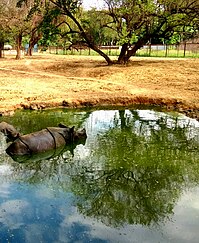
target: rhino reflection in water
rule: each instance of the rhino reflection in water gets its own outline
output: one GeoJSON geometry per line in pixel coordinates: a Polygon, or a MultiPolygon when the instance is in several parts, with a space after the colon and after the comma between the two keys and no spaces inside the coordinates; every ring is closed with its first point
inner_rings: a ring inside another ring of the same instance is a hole
{"type": "Polygon", "coordinates": [[[86,130],[84,129],[75,130],[73,126],[72,128],[66,126],[62,124],[59,124],[59,127],[49,127],[40,131],[39,131],[32,133],[26,135],[18,136],[14,142],[10,144],[6,150],[6,153],[12,157],[14,156],[31,155],[42,153],[44,153],[51,150],[55,150],[66,145],[76,145],[82,143],[84,144],[87,137],[86,132],[86,130]]]}

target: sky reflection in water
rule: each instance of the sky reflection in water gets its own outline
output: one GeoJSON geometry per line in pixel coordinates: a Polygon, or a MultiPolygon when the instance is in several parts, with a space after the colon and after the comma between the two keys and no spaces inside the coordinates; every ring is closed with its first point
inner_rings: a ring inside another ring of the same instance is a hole
{"type": "MultiPolygon", "coordinates": [[[[80,127],[86,127],[88,137],[85,145],[79,145],[74,149],[74,157],[67,151],[55,158],[21,164],[13,161],[4,151],[6,146],[5,139],[1,135],[0,152],[0,242],[137,242],[198,242],[199,232],[199,181],[197,177],[199,170],[199,156],[198,152],[199,140],[199,123],[183,116],[175,117],[169,114],[147,110],[130,110],[122,111],[113,110],[109,111],[80,112],[78,113],[66,111],[59,113],[59,119],[66,120],[71,124],[75,122],[80,127]]],[[[15,116],[9,122],[26,134],[28,128],[23,125],[33,123],[30,113],[23,121],[21,125],[15,116]]],[[[60,122],[49,115],[44,114],[45,120],[49,117],[49,127],[60,122]]]]}

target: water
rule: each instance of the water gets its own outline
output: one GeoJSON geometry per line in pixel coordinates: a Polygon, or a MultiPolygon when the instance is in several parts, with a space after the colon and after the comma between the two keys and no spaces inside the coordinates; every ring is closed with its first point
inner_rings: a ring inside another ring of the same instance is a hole
{"type": "Polygon", "coordinates": [[[5,153],[6,139],[0,134],[0,242],[100,242],[150,242],[154,243],[159,242],[198,242],[199,212],[199,122],[179,114],[164,113],[152,110],[97,110],[93,111],[77,110],[73,111],[61,109],[46,111],[19,111],[12,117],[3,117],[0,121],[4,120],[15,126],[20,132],[24,134],[39,130],[49,126],[56,126],[60,122],[70,126],[74,125],[78,128],[85,127],[88,135],[85,145],[81,144],[76,147],[73,152],[68,149],[56,156],[48,159],[39,158],[20,163],[14,161],[5,153]]]}

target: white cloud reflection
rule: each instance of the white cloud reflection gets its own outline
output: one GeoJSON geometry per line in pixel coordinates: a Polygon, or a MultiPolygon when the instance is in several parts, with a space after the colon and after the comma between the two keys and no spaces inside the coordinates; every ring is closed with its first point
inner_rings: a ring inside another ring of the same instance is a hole
{"type": "Polygon", "coordinates": [[[189,191],[185,191],[182,195],[175,207],[174,210],[174,215],[172,218],[172,220],[168,221],[163,229],[164,232],[171,241],[172,242],[181,243],[185,243],[189,242],[194,243],[198,243],[199,231],[198,232],[199,226],[199,187],[195,187],[197,188],[194,188],[189,191]]]}
{"type": "Polygon", "coordinates": [[[100,9],[104,7],[104,1],[102,0],[83,0],[83,6],[85,9],[89,9],[93,7],[99,9],[100,9]]]}
{"type": "Polygon", "coordinates": [[[11,230],[20,228],[21,226],[25,224],[23,218],[28,207],[30,206],[28,202],[23,200],[19,200],[15,199],[17,200],[9,200],[0,204],[0,223],[1,223],[6,226],[11,230]]]}

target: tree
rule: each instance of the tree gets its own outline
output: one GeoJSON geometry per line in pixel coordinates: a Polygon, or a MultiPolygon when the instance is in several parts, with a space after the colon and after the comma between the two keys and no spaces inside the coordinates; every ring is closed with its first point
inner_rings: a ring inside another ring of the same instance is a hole
{"type": "Polygon", "coordinates": [[[195,26],[198,24],[199,4],[198,0],[184,0],[186,1],[166,0],[156,1],[150,0],[146,1],[134,0],[105,0],[108,7],[108,11],[107,14],[112,17],[113,21],[114,22],[122,44],[122,49],[118,59],[119,63],[127,62],[131,56],[135,55],[137,50],[139,49],[153,38],[159,38],[168,39],[172,37],[175,32],[179,30],[179,28],[186,28],[190,26],[195,26]]]}
{"type": "MultiPolygon", "coordinates": [[[[60,23],[57,24],[57,20],[60,15],[60,13],[58,9],[48,1],[41,1],[41,3],[40,4],[34,3],[33,7],[30,10],[28,14],[27,18],[31,23],[30,30],[28,34],[29,38],[29,46],[27,51],[27,55],[31,56],[32,54],[32,49],[33,49],[35,44],[36,44],[43,38],[41,42],[44,46],[48,40],[54,38],[55,40],[55,37],[53,37],[59,33],[58,27],[60,23]]],[[[23,1],[21,3],[25,1],[21,0],[23,1]]]]}
{"type": "Polygon", "coordinates": [[[86,30],[81,22],[81,11],[80,7],[82,2],[80,1],[82,0],[77,0],[73,1],[69,0],[65,0],[61,1],[57,0],[50,0],[61,12],[61,13],[69,18],[75,25],[75,30],[71,28],[71,26],[69,22],[68,24],[69,30],[70,30],[68,34],[73,34],[75,33],[79,35],[84,43],[90,48],[97,52],[100,55],[105,59],[108,64],[112,64],[112,62],[110,58],[104,52],[100,50],[98,46],[97,46],[93,37],[88,30],[87,28],[86,30]]]}
{"type": "Polygon", "coordinates": [[[42,18],[42,14],[41,7],[38,12],[35,8],[37,5],[34,4],[34,0],[23,1],[11,0],[9,1],[3,0],[0,5],[0,28],[1,26],[0,35],[0,51],[3,44],[8,38],[8,33],[10,39],[13,38],[15,42],[17,52],[16,59],[21,59],[22,37],[29,35],[30,37],[28,53],[31,55],[32,49],[33,47],[38,41],[41,37],[41,32],[39,28],[41,24],[42,18]]]}
{"type": "Polygon", "coordinates": [[[26,54],[29,56],[32,56],[32,51],[34,47],[42,37],[42,32],[40,28],[41,22],[42,24],[43,19],[41,15],[35,15],[32,19],[32,24],[30,28],[30,33],[28,34],[29,36],[29,42],[28,49],[26,54]]]}
{"type": "Polygon", "coordinates": [[[8,40],[10,36],[9,19],[10,15],[9,17],[9,12],[5,1],[2,0],[0,4],[0,59],[3,55],[3,53],[2,52],[4,47],[4,43],[8,40]]]}
{"type": "MultiPolygon", "coordinates": [[[[198,0],[184,0],[186,1],[166,0],[157,1],[149,0],[145,1],[135,0],[104,0],[108,8],[101,11],[97,10],[97,14],[102,18],[100,20],[106,20],[100,28],[108,28],[118,34],[118,37],[122,46],[120,54],[117,63],[126,63],[131,56],[135,55],[137,50],[141,48],[145,44],[152,38],[163,38],[168,39],[172,37],[175,31],[179,30],[179,28],[186,28],[195,26],[198,24],[199,4],[198,0]],[[105,18],[104,16],[110,16],[105,18]]],[[[75,30],[79,35],[88,47],[92,49],[105,58],[108,64],[112,64],[114,62],[105,53],[100,50],[97,44],[95,28],[92,28],[93,23],[88,21],[85,25],[85,21],[80,14],[81,1],[77,0],[75,1],[65,0],[61,1],[55,0],[50,0],[61,12],[61,13],[69,18],[76,25],[75,30]]],[[[95,24],[99,23],[98,18],[96,18],[95,24]]],[[[72,28],[70,32],[75,32],[72,28]]]]}
{"type": "Polygon", "coordinates": [[[29,41],[29,45],[26,54],[30,56],[32,55],[32,50],[34,47],[42,37],[42,24],[44,16],[44,12],[46,7],[46,1],[42,0],[38,9],[38,5],[37,5],[34,0],[28,0],[26,1],[22,0],[16,1],[16,8],[23,12],[23,15],[21,19],[21,23],[24,23],[26,29],[22,29],[23,35],[28,37],[29,41]]]}
{"type": "MultiPolygon", "coordinates": [[[[5,38],[9,35],[5,32],[7,31],[15,40],[17,52],[16,59],[20,59],[21,55],[21,51],[22,39],[23,36],[26,32],[30,25],[30,21],[29,23],[26,18],[30,8],[33,1],[31,0],[28,2],[24,3],[21,7],[22,8],[17,7],[17,0],[11,0],[9,1],[4,1],[2,10],[3,8],[2,16],[0,19],[0,25],[4,27],[3,28],[5,38]]],[[[2,34],[2,29],[1,32],[2,34]]]]}
{"type": "Polygon", "coordinates": [[[3,52],[2,54],[3,51],[4,45],[6,39],[6,35],[2,25],[0,25],[0,58],[4,57],[3,56],[3,52]]]}
{"type": "MultiPolygon", "coordinates": [[[[121,51],[118,58],[117,63],[125,63],[129,61],[130,57],[135,55],[138,49],[154,38],[169,40],[177,32],[182,29],[191,30],[196,29],[198,32],[199,12],[199,0],[182,0],[178,1],[174,0],[162,0],[158,1],[148,0],[104,0],[108,9],[87,11],[87,12],[81,8],[82,0],[77,0],[73,1],[69,0],[49,0],[49,3],[53,4],[61,16],[66,16],[64,21],[67,27],[65,35],[69,35],[72,37],[72,41],[81,43],[92,49],[104,58],[109,65],[114,63],[107,54],[100,50],[99,45],[104,34],[103,29],[108,29],[111,31],[111,35],[115,35],[115,39],[119,39],[118,43],[122,45],[121,51]]],[[[42,4],[43,1],[35,1],[36,5],[42,4]]]]}
{"type": "Polygon", "coordinates": [[[82,11],[81,18],[81,22],[83,27],[92,40],[97,46],[106,45],[111,45],[112,42],[117,43],[118,39],[118,36],[116,31],[111,29],[112,28],[107,28],[107,22],[108,24],[111,20],[110,16],[109,16],[94,8],[91,8],[93,9],[87,11],[83,10],[82,11]]]}

